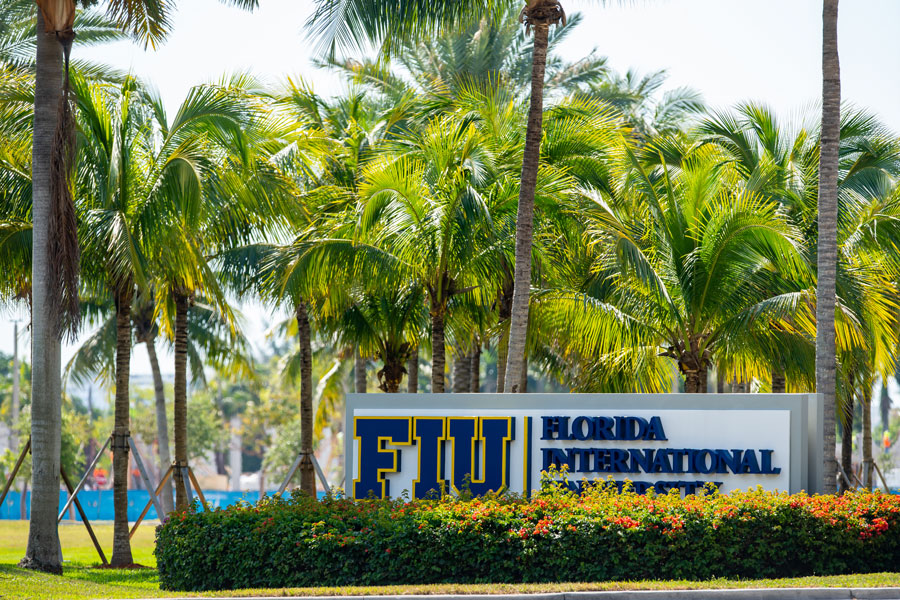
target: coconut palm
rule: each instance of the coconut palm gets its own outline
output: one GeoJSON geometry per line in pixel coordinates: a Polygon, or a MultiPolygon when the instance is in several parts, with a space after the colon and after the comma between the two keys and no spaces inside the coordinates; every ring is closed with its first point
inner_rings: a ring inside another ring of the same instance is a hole
{"type": "MultiPolygon", "coordinates": [[[[525,370],[525,348],[531,279],[531,252],[533,231],[534,199],[540,153],[546,63],[550,26],[565,24],[565,14],[559,0],[526,0],[519,17],[534,38],[533,47],[530,104],[522,163],[516,231],[514,287],[511,311],[506,379],[513,384],[506,387],[515,393],[525,370]]],[[[398,5],[360,0],[318,0],[317,10],[309,22],[310,29],[318,35],[324,47],[333,52],[339,46],[359,46],[368,41],[380,43],[385,53],[391,54],[400,41],[415,39],[423,34],[475,22],[482,17],[498,18],[500,3],[489,0],[473,3],[416,0],[398,5]]]]}
{"type": "Polygon", "coordinates": [[[416,336],[424,324],[426,315],[424,290],[420,285],[380,286],[377,291],[361,293],[343,310],[321,322],[322,331],[332,335],[343,345],[359,345],[364,352],[377,356],[384,364],[377,374],[380,389],[385,392],[398,393],[403,376],[407,374],[406,364],[417,341],[416,336]]]}
{"type": "Polygon", "coordinates": [[[655,390],[660,371],[651,357],[656,354],[675,360],[685,379],[686,392],[706,392],[708,370],[723,355],[738,353],[750,343],[747,330],[785,322],[805,311],[804,296],[787,286],[777,287],[781,279],[803,278],[802,244],[798,230],[784,219],[777,204],[741,187],[739,177],[720,153],[700,148],[675,168],[666,164],[657,149],[657,166],[646,160],[653,151],[648,148],[643,161],[634,151],[626,149],[624,172],[611,180],[615,185],[590,193],[593,205],[580,208],[588,220],[588,236],[600,253],[592,270],[606,277],[581,289],[549,291],[539,299],[538,318],[554,324],[569,343],[568,353],[591,357],[612,368],[627,367],[647,374],[650,379],[638,386],[655,390]]]}
{"type": "Polygon", "coordinates": [[[143,178],[148,141],[145,136],[150,113],[141,104],[135,80],[129,79],[118,89],[103,85],[91,85],[80,77],[74,77],[72,82],[76,97],[82,156],[76,178],[79,195],[83,198],[81,242],[85,257],[84,282],[94,297],[108,298],[114,307],[116,339],[115,362],[115,420],[112,445],[115,517],[112,566],[125,566],[133,563],[130,547],[127,508],[129,409],[129,376],[132,341],[131,307],[136,291],[147,286],[147,249],[159,215],[152,192],[148,193],[149,184],[143,178]]]}
{"type": "MultiPolygon", "coordinates": [[[[187,467],[187,376],[189,354],[188,321],[191,307],[202,297],[228,322],[231,333],[236,336],[235,319],[223,284],[211,259],[224,248],[247,243],[258,225],[270,216],[270,177],[278,178],[257,159],[257,145],[268,139],[267,122],[259,117],[258,108],[248,91],[256,84],[246,76],[238,75],[218,83],[194,87],[170,122],[158,98],[153,99],[155,123],[160,130],[155,156],[174,156],[149,173],[165,200],[159,225],[167,242],[155,245],[152,260],[154,272],[153,285],[164,331],[173,339],[175,358],[174,413],[175,465],[187,467]]],[[[177,511],[187,507],[187,493],[180,468],[174,474],[177,511]]]]}
{"type": "MultiPolygon", "coordinates": [[[[275,212],[261,230],[276,240],[287,238],[284,243],[255,243],[228,249],[218,257],[225,277],[239,293],[255,292],[275,304],[286,304],[295,318],[299,350],[291,364],[296,365],[300,380],[300,449],[304,456],[300,466],[300,488],[311,495],[315,495],[315,473],[310,457],[313,450],[313,406],[312,323],[322,315],[334,313],[336,304],[346,300],[341,281],[346,281],[348,290],[359,271],[341,264],[345,252],[353,245],[341,237],[340,228],[349,226],[347,219],[355,210],[360,172],[379,142],[394,132],[405,116],[402,106],[381,108],[356,91],[331,102],[317,95],[305,83],[288,80],[283,89],[272,95],[275,107],[288,124],[274,147],[277,153],[269,161],[281,176],[279,187],[271,195],[284,199],[283,210],[275,212]],[[295,232],[291,241],[284,231],[295,232]]],[[[357,352],[357,391],[365,391],[364,358],[357,352]]]]}
{"type": "Polygon", "coordinates": [[[444,392],[446,319],[449,303],[454,296],[470,292],[485,297],[490,297],[492,265],[496,260],[498,249],[491,230],[492,216],[481,192],[491,184],[494,156],[490,149],[491,140],[472,123],[448,115],[434,119],[423,128],[397,143],[396,152],[374,161],[366,168],[360,189],[361,205],[358,234],[360,238],[387,252],[397,260],[403,272],[426,289],[431,319],[432,371],[432,392],[444,392]]]}
{"type": "MultiPolygon", "coordinates": [[[[224,104],[214,93],[189,104],[194,121],[176,122],[175,126],[184,128],[179,134],[170,134],[157,146],[154,126],[161,109],[158,98],[144,92],[138,82],[129,78],[120,86],[91,84],[78,75],[71,79],[77,102],[81,156],[76,176],[81,208],[81,243],[86,258],[83,281],[88,297],[112,307],[114,322],[101,327],[98,338],[87,340],[87,347],[96,354],[107,332],[115,331],[114,372],[116,394],[113,439],[113,470],[115,514],[114,541],[111,565],[119,566],[132,564],[127,515],[129,408],[129,374],[133,330],[146,341],[148,335],[155,337],[154,308],[150,295],[151,257],[154,248],[168,242],[170,230],[163,228],[172,192],[170,181],[182,177],[185,164],[192,165],[207,158],[204,145],[196,143],[199,122],[209,125],[209,114],[219,116],[224,104]],[[131,314],[135,305],[143,314],[131,314]]],[[[214,329],[203,327],[205,339],[214,336],[214,329]]],[[[148,345],[148,353],[153,357],[156,351],[148,345]]],[[[165,401],[162,397],[162,411],[164,415],[165,401]]]]}
{"type": "MultiPolygon", "coordinates": [[[[369,59],[361,60],[323,61],[322,65],[341,70],[359,84],[369,85],[391,99],[398,99],[410,93],[438,96],[455,95],[473,85],[500,84],[520,100],[526,99],[530,82],[533,48],[533,40],[520,25],[519,18],[521,1],[504,0],[498,3],[497,13],[491,17],[464,24],[459,28],[443,31],[438,35],[403,42],[396,52],[396,59],[403,71],[395,71],[380,61],[369,59]]],[[[608,70],[606,58],[592,53],[574,62],[568,62],[557,52],[560,45],[582,21],[581,14],[573,14],[565,25],[551,31],[548,38],[547,85],[549,91],[570,91],[604,76],[608,70]]]]}
{"type": "Polygon", "coordinates": [[[863,486],[873,487],[874,463],[872,452],[871,417],[872,394],[876,377],[885,379],[894,367],[897,356],[900,297],[897,286],[897,258],[894,240],[897,233],[895,223],[900,205],[900,197],[893,182],[884,182],[884,192],[872,198],[856,195],[853,202],[839,202],[841,216],[838,228],[838,258],[836,287],[838,304],[836,319],[836,341],[839,368],[836,395],[837,412],[843,428],[842,451],[850,449],[852,444],[852,421],[854,398],[861,408],[862,424],[863,486]],[[854,310],[853,336],[842,335],[845,326],[841,317],[847,304],[854,310]],[[852,293],[847,294],[848,280],[852,282],[852,293]]]}
{"type": "MultiPolygon", "coordinates": [[[[705,140],[713,142],[728,154],[741,171],[746,187],[779,203],[783,211],[811,244],[818,236],[815,199],[818,192],[817,170],[821,140],[816,123],[811,119],[794,123],[781,120],[766,105],[747,103],[738,106],[734,111],[714,114],[701,123],[699,130],[705,140]]],[[[861,308],[849,305],[861,295],[853,291],[866,287],[865,282],[856,282],[856,275],[863,275],[851,261],[862,251],[868,252],[893,246],[855,233],[860,228],[873,227],[887,236],[891,227],[884,198],[889,197],[893,178],[900,168],[900,156],[895,138],[875,117],[864,110],[847,109],[841,118],[839,155],[840,171],[838,187],[840,211],[844,216],[838,229],[840,256],[837,267],[838,321],[843,311],[854,315],[851,320],[859,320],[861,308]]],[[[814,380],[814,356],[808,350],[795,345],[793,350],[773,349],[768,354],[772,362],[772,391],[785,392],[785,371],[790,369],[805,382],[795,389],[810,389],[805,380],[814,380]]],[[[851,348],[839,341],[851,339],[838,333],[840,352],[851,348]]]]}
{"type": "MultiPolygon", "coordinates": [[[[33,203],[32,302],[32,365],[33,369],[32,390],[35,418],[32,422],[34,484],[28,548],[21,564],[25,567],[61,573],[59,545],[55,514],[58,508],[60,428],[60,342],[65,330],[60,316],[66,314],[72,322],[77,301],[77,247],[74,211],[67,196],[66,173],[71,168],[74,150],[57,112],[65,112],[65,105],[61,103],[63,84],[63,42],[71,46],[73,36],[71,19],[66,18],[59,22],[45,22],[45,14],[71,16],[75,8],[73,0],[40,0],[36,26],[32,182],[33,203]],[[68,307],[66,313],[59,312],[61,307],[68,307]]],[[[156,0],[115,0],[106,4],[107,14],[125,30],[147,43],[160,42],[168,31],[170,4],[156,0]]],[[[232,0],[232,4],[248,7],[256,6],[256,0],[232,0]]]]}
{"type": "Polygon", "coordinates": [[[816,391],[824,396],[824,491],[831,494],[836,491],[837,466],[835,456],[835,405],[836,350],[834,321],[835,317],[837,252],[837,216],[841,88],[837,36],[838,0],[823,0],[823,95],[818,197],[818,234],[816,306],[816,391]]]}

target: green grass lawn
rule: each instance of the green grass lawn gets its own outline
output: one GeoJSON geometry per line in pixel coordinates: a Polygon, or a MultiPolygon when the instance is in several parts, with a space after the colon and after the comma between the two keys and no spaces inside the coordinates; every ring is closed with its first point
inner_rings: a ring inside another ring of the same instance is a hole
{"type": "MultiPolygon", "coordinates": [[[[33,599],[140,598],[184,596],[263,596],[362,595],[547,593],[570,591],[678,589],[793,587],[900,587],[900,573],[886,573],[844,576],[765,580],[657,581],[627,582],[542,584],[417,585],[365,587],[244,590],[198,594],[160,591],[153,553],[154,527],[142,525],[132,540],[132,549],[135,562],[152,568],[133,570],[112,570],[94,568],[101,563],[83,525],[64,522],[59,528],[64,560],[64,575],[60,577],[20,569],[15,566],[24,554],[27,537],[27,521],[0,521],[0,597],[4,600],[33,599]]],[[[111,553],[112,525],[98,525],[94,529],[109,559],[111,553]]]]}

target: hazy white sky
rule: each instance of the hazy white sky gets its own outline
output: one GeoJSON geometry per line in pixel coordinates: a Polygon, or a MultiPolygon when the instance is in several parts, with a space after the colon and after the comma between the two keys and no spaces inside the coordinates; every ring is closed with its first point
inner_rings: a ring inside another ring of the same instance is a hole
{"type": "MultiPolygon", "coordinates": [[[[821,92],[821,0],[638,0],[621,5],[587,0],[563,0],[568,12],[582,11],[585,22],[567,40],[561,52],[572,61],[596,48],[620,71],[633,66],[643,71],[668,69],[671,86],[689,85],[701,91],[710,105],[721,108],[748,99],[765,101],[787,116],[817,103],[821,92]]],[[[191,86],[236,71],[248,70],[273,83],[286,75],[302,76],[321,93],[338,93],[341,81],[310,66],[313,44],[304,37],[303,26],[314,5],[313,0],[260,0],[260,8],[254,14],[223,6],[215,0],[182,0],[174,21],[174,33],[157,51],[147,51],[126,42],[86,50],[75,45],[74,54],[130,70],[159,88],[170,112],[174,111],[191,86]]],[[[878,112],[889,126],[900,131],[900,35],[895,31],[900,20],[900,0],[842,0],[839,35],[844,99],[878,112]]],[[[0,352],[12,352],[12,330],[9,314],[0,315],[0,352]]],[[[131,371],[136,374],[148,374],[146,353],[141,346],[136,350],[131,371]]],[[[263,327],[257,322],[262,311],[247,310],[249,336],[258,337],[263,327]]],[[[171,372],[170,356],[162,353],[163,372],[171,372]]],[[[28,349],[27,339],[22,340],[19,348],[28,349]]]]}

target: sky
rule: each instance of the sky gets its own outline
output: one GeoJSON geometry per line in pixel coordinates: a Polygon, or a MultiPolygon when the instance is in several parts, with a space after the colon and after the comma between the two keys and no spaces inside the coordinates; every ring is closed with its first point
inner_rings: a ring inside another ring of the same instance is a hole
{"type": "MultiPolygon", "coordinates": [[[[821,94],[821,0],[636,0],[629,2],[562,0],[567,12],[582,12],[584,20],[559,50],[567,60],[576,60],[596,49],[620,72],[632,67],[644,72],[667,69],[670,87],[690,86],[700,91],[710,106],[723,109],[745,100],[763,101],[787,118],[815,108],[821,94]]],[[[173,20],[173,33],[160,48],[148,51],[127,41],[88,49],[75,46],[72,55],[116,66],[155,84],[172,115],[191,87],[238,71],[249,71],[273,85],[288,75],[309,81],[318,93],[327,95],[341,93],[341,80],[313,66],[315,43],[305,37],[303,26],[314,7],[314,0],[260,0],[259,10],[249,13],[222,5],[215,0],[182,0],[173,20]]],[[[888,126],[900,132],[900,75],[900,38],[895,31],[900,19],[900,0],[842,0],[839,18],[839,42],[844,100],[877,112],[888,126]]],[[[244,307],[246,334],[257,344],[262,343],[265,316],[260,307],[244,307]]],[[[25,314],[0,314],[0,352],[12,352],[12,319],[24,320],[25,314]]],[[[132,359],[132,374],[149,375],[146,351],[139,345],[132,359]]],[[[160,349],[163,372],[171,374],[171,355],[160,349]]],[[[73,354],[71,345],[63,350],[63,363],[73,354]]],[[[20,338],[20,350],[28,348],[28,338],[20,338]]]]}

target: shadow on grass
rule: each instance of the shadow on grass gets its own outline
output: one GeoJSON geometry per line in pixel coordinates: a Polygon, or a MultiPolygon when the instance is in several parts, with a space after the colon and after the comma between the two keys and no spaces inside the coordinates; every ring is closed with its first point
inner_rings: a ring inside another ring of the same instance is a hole
{"type": "Polygon", "coordinates": [[[7,599],[42,599],[77,600],[102,597],[127,598],[154,597],[166,595],[158,590],[157,573],[155,569],[127,570],[94,569],[87,565],[65,566],[63,577],[19,568],[12,564],[0,564],[0,597],[7,599]]]}
{"type": "Polygon", "coordinates": [[[101,584],[134,587],[148,589],[159,589],[157,569],[146,568],[136,569],[122,569],[98,568],[94,565],[76,564],[72,565],[64,565],[64,577],[101,584]]]}

